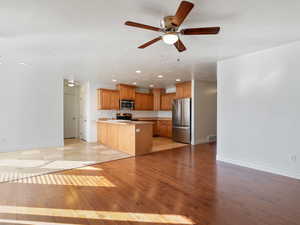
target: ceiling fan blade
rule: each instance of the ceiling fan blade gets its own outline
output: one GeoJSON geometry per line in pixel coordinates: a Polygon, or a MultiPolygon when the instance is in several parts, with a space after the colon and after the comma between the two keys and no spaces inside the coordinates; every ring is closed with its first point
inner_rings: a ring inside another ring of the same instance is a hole
{"type": "Polygon", "coordinates": [[[162,38],[163,37],[158,37],[154,39],[138,47],[138,48],[143,49],[157,42],[158,40],[159,42],[162,38]]]}
{"type": "Polygon", "coordinates": [[[186,1],[182,1],[180,4],[180,5],[176,13],[174,18],[174,22],[172,22],[178,26],[180,26],[183,22],[192,9],[194,5],[193,3],[186,1]]]}
{"type": "Polygon", "coordinates": [[[186,50],[186,48],[182,41],[180,39],[175,43],[174,44],[174,45],[180,53],[181,52],[182,52],[186,50]]]}
{"type": "Polygon", "coordinates": [[[181,30],[180,33],[184,35],[211,35],[218,34],[220,30],[220,27],[207,27],[205,28],[189,28],[181,30]]]}
{"type": "Polygon", "coordinates": [[[149,30],[157,31],[161,31],[161,30],[160,28],[147,25],[134,22],[130,21],[126,21],[125,24],[125,25],[129,26],[136,27],[149,30]]]}

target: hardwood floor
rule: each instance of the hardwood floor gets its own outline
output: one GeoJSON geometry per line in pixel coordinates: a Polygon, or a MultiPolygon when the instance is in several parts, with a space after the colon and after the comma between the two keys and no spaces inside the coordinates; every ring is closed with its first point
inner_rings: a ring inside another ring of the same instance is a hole
{"type": "Polygon", "coordinates": [[[30,178],[18,183],[8,183],[0,184],[0,224],[70,225],[77,224],[139,225],[146,224],[188,224],[211,225],[300,225],[300,181],[215,161],[215,145],[199,145],[195,147],[187,146],[180,149],[159,152],[143,156],[99,164],[94,166],[57,173],[52,177],[39,176],[40,182],[32,183],[30,178]]]}
{"type": "Polygon", "coordinates": [[[187,145],[187,144],[176,142],[171,139],[172,138],[160,137],[153,137],[153,141],[152,142],[153,144],[151,152],[156,152],[168,150],[177,148],[182,147],[187,145]]]}

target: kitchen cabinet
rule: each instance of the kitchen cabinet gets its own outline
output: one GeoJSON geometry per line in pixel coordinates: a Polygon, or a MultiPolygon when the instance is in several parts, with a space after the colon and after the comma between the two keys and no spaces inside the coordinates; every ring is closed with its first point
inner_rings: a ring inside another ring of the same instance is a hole
{"type": "Polygon", "coordinates": [[[135,110],[145,110],[145,111],[149,110],[153,110],[153,96],[152,94],[140,93],[136,93],[135,100],[135,110]]]}
{"type": "Polygon", "coordinates": [[[152,88],[153,98],[153,110],[155,111],[157,111],[161,110],[161,97],[163,93],[164,95],[165,90],[161,88],[154,88],[153,90],[152,88]]]}
{"type": "Polygon", "coordinates": [[[136,94],[135,89],[136,91],[136,87],[134,86],[123,84],[119,84],[118,83],[117,88],[119,91],[119,96],[120,100],[135,100],[136,94]]]}
{"type": "Polygon", "coordinates": [[[159,123],[156,119],[156,121],[150,121],[153,122],[153,136],[159,136],[159,123]]]}
{"type": "Polygon", "coordinates": [[[152,124],[148,122],[142,122],[136,123],[131,121],[125,122],[97,121],[97,138],[99,143],[103,144],[112,149],[116,149],[131,155],[141,155],[151,153],[153,143],[152,136],[152,124]]]}
{"type": "Polygon", "coordinates": [[[183,98],[191,98],[191,82],[189,81],[190,82],[185,82],[176,84],[176,99],[183,98]]]}
{"type": "Polygon", "coordinates": [[[100,110],[118,110],[119,108],[119,91],[115,90],[105,89],[98,89],[97,92],[97,109],[100,110]]]}
{"type": "Polygon", "coordinates": [[[159,120],[158,123],[159,136],[164,137],[166,137],[171,138],[172,136],[172,121],[170,120],[159,120]]]}
{"type": "Polygon", "coordinates": [[[169,93],[161,95],[161,105],[160,110],[164,110],[168,111],[172,110],[172,103],[176,95],[175,93],[169,93]]]}

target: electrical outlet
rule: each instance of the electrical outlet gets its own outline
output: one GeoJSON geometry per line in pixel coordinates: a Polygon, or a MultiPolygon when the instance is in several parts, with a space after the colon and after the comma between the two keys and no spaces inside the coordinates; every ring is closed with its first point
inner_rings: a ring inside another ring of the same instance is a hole
{"type": "Polygon", "coordinates": [[[295,155],[291,155],[290,158],[291,161],[295,163],[296,161],[297,163],[297,156],[295,155]]]}

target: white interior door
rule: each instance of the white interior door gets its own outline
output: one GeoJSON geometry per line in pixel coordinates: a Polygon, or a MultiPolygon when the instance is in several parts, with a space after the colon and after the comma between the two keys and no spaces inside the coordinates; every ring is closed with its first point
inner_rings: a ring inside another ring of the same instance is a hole
{"type": "Polygon", "coordinates": [[[76,114],[76,96],[71,94],[66,94],[65,92],[64,99],[64,138],[75,138],[77,137],[76,114]]]}

